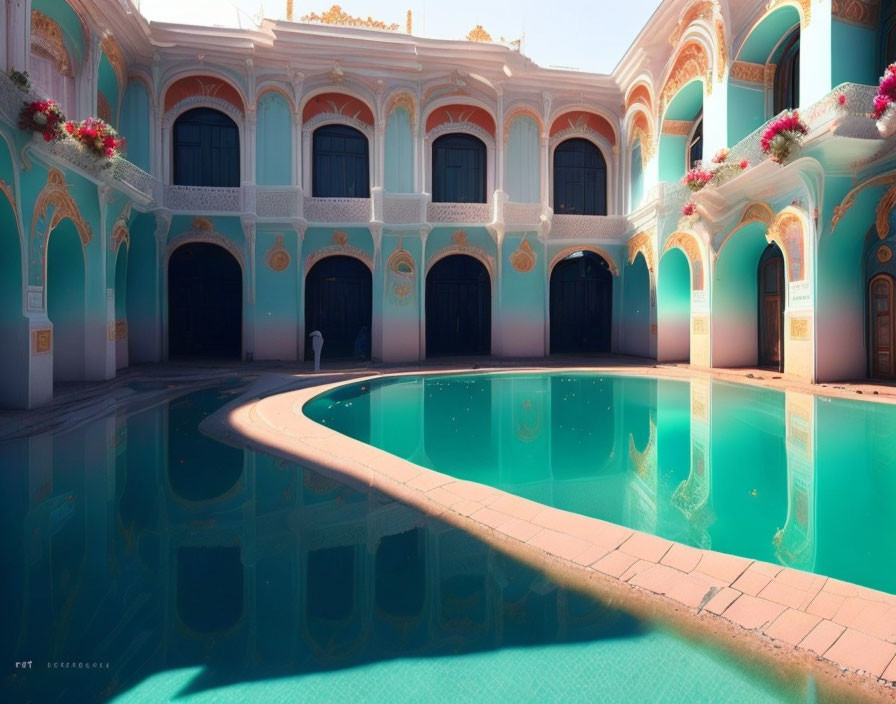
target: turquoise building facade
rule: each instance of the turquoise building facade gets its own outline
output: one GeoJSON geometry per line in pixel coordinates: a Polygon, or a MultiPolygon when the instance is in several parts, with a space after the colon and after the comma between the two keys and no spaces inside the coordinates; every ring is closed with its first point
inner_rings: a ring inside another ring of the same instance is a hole
{"type": "Polygon", "coordinates": [[[112,0],[22,0],[2,8],[3,72],[28,70],[33,83],[26,92],[5,76],[0,83],[0,406],[26,409],[48,403],[58,382],[111,379],[127,365],[190,357],[307,362],[310,331],[324,332],[324,359],[411,362],[451,355],[518,357],[620,353],[703,367],[769,366],[811,382],[894,377],[893,205],[896,201],[896,151],[870,114],[879,76],[896,57],[893,4],[888,0],[669,0],[663,3],[609,76],[543,68],[501,43],[433,40],[393,31],[265,19],[256,31],[149,24],[131,3],[112,0]],[[54,97],[69,118],[102,117],[128,139],[125,155],[107,162],[83,151],[71,138],[49,143],[17,126],[23,102],[54,97]],[[808,129],[800,148],[782,164],[761,149],[761,134],[776,114],[796,108],[808,129]],[[693,194],[680,182],[689,167],[723,154],[736,173],[693,194]]]}

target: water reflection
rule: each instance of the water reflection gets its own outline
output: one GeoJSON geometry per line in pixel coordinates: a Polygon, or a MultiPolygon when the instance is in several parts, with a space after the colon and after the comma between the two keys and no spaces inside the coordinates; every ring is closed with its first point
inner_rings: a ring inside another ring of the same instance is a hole
{"type": "Polygon", "coordinates": [[[896,496],[896,448],[889,439],[896,422],[896,407],[826,398],[698,379],[689,382],[607,375],[551,373],[418,377],[376,381],[347,405],[325,397],[306,405],[308,415],[338,430],[423,465],[457,477],[488,484],[548,505],[615,522],[685,543],[816,572],[896,593],[896,572],[882,567],[896,551],[896,531],[889,507],[896,496]]]}
{"type": "MultiPolygon", "coordinates": [[[[148,397],[146,406],[65,429],[1,444],[2,480],[4,617],[0,642],[7,663],[32,659],[34,671],[11,671],[3,682],[7,701],[101,701],[130,692],[145,702],[209,694],[209,701],[271,700],[273,690],[251,689],[287,685],[278,698],[307,701],[413,698],[455,699],[442,683],[455,680],[476,698],[515,701],[539,692],[549,700],[592,700],[597,688],[611,698],[650,699],[657,694],[656,683],[671,680],[680,701],[720,701],[734,693],[753,702],[800,699],[802,689],[785,690],[780,680],[748,673],[719,654],[664,634],[626,613],[569,590],[450,526],[376,493],[347,486],[322,475],[268,456],[208,446],[185,431],[237,391],[204,389],[164,404],[148,397]],[[47,669],[46,662],[99,662],[97,670],[47,669]],[[641,677],[644,661],[654,662],[654,676],[641,677]],[[181,438],[174,440],[170,424],[175,413],[181,438]],[[174,461],[181,480],[168,482],[174,461]],[[178,486],[189,486],[192,499],[186,501],[178,486]]],[[[541,447],[541,457],[551,456],[551,417],[537,399],[553,392],[539,380],[525,381],[497,419],[523,429],[518,441],[541,447]]],[[[585,446],[613,456],[615,425],[565,416],[561,422],[590,430],[585,446]]],[[[409,452],[438,453],[437,445],[401,438],[409,452]]],[[[571,461],[562,468],[572,482],[588,479],[571,461]]],[[[561,385],[563,394],[581,393],[583,385],[561,385]]],[[[591,467],[603,470],[610,459],[601,455],[591,467]]],[[[364,409],[375,424],[383,417],[364,409]]]]}

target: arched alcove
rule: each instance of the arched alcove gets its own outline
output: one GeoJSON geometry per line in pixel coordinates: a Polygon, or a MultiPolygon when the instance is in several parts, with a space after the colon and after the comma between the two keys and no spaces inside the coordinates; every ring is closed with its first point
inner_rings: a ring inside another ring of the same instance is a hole
{"type": "Polygon", "coordinates": [[[426,277],[426,357],[434,357],[452,355],[488,355],[491,350],[491,286],[489,273],[485,266],[474,257],[459,254],[446,256],[433,264],[426,277]]]}
{"type": "Polygon", "coordinates": [[[696,78],[679,90],[671,101],[664,115],[659,144],[659,177],[661,181],[678,181],[695,162],[703,159],[702,138],[703,82],[696,78]]]}
{"type": "Polygon", "coordinates": [[[674,247],[664,253],[660,260],[657,281],[657,360],[665,362],[690,360],[690,317],[691,295],[691,272],[687,256],[680,248],[674,247]]]}
{"type": "Polygon", "coordinates": [[[650,357],[650,275],[643,253],[639,252],[632,263],[623,268],[623,290],[621,332],[621,352],[644,357],[650,357]]]}
{"type": "Polygon", "coordinates": [[[550,353],[605,353],[610,352],[612,313],[612,298],[613,276],[606,260],[591,251],[579,251],[572,253],[555,265],[550,275],[550,353]]]}
{"type": "Polygon", "coordinates": [[[53,363],[54,382],[84,380],[85,373],[86,279],[84,255],[81,239],[73,221],[65,219],[51,232],[47,253],[46,295],[48,316],[53,325],[53,363]]]}
{"type": "MultiPolygon", "coordinates": [[[[305,277],[305,335],[318,330],[323,334],[324,346],[322,352],[322,359],[352,359],[365,360],[370,358],[372,319],[372,277],[370,269],[357,258],[346,256],[329,256],[315,263],[305,277]]],[[[314,358],[312,344],[305,344],[305,356],[308,361],[314,358]]]]}

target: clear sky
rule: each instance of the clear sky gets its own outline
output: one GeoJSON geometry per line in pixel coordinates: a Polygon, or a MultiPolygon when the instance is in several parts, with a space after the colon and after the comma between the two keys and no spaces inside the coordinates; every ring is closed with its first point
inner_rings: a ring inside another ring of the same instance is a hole
{"type": "MultiPolygon", "coordinates": [[[[496,40],[503,36],[508,42],[523,37],[522,52],[544,67],[554,66],[606,73],[612,70],[658,5],[660,0],[626,0],[612,3],[607,0],[567,0],[558,4],[556,0],[352,0],[339,0],[342,9],[353,16],[372,17],[388,24],[397,23],[404,29],[407,9],[413,11],[413,33],[420,36],[455,39],[463,38],[478,23],[496,40]]],[[[254,26],[262,15],[272,19],[285,19],[286,0],[134,0],[149,20],[248,28],[254,26]]],[[[321,14],[333,4],[333,0],[294,0],[294,20],[312,12],[321,14]]]]}

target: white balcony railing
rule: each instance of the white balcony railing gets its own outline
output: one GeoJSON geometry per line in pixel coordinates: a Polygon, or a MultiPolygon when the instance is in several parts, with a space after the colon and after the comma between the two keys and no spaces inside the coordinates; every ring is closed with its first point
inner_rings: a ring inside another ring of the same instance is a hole
{"type": "Polygon", "coordinates": [[[427,221],[433,223],[478,224],[491,223],[492,206],[487,203],[454,203],[440,202],[438,203],[429,203],[427,209],[427,221]]]}
{"type": "Polygon", "coordinates": [[[370,222],[372,215],[370,198],[331,198],[305,197],[304,202],[304,217],[308,222],[329,223],[365,223],[370,222]]]}
{"type": "Polygon", "coordinates": [[[610,239],[623,237],[630,222],[623,216],[609,216],[554,214],[549,239],[610,239]]]}

